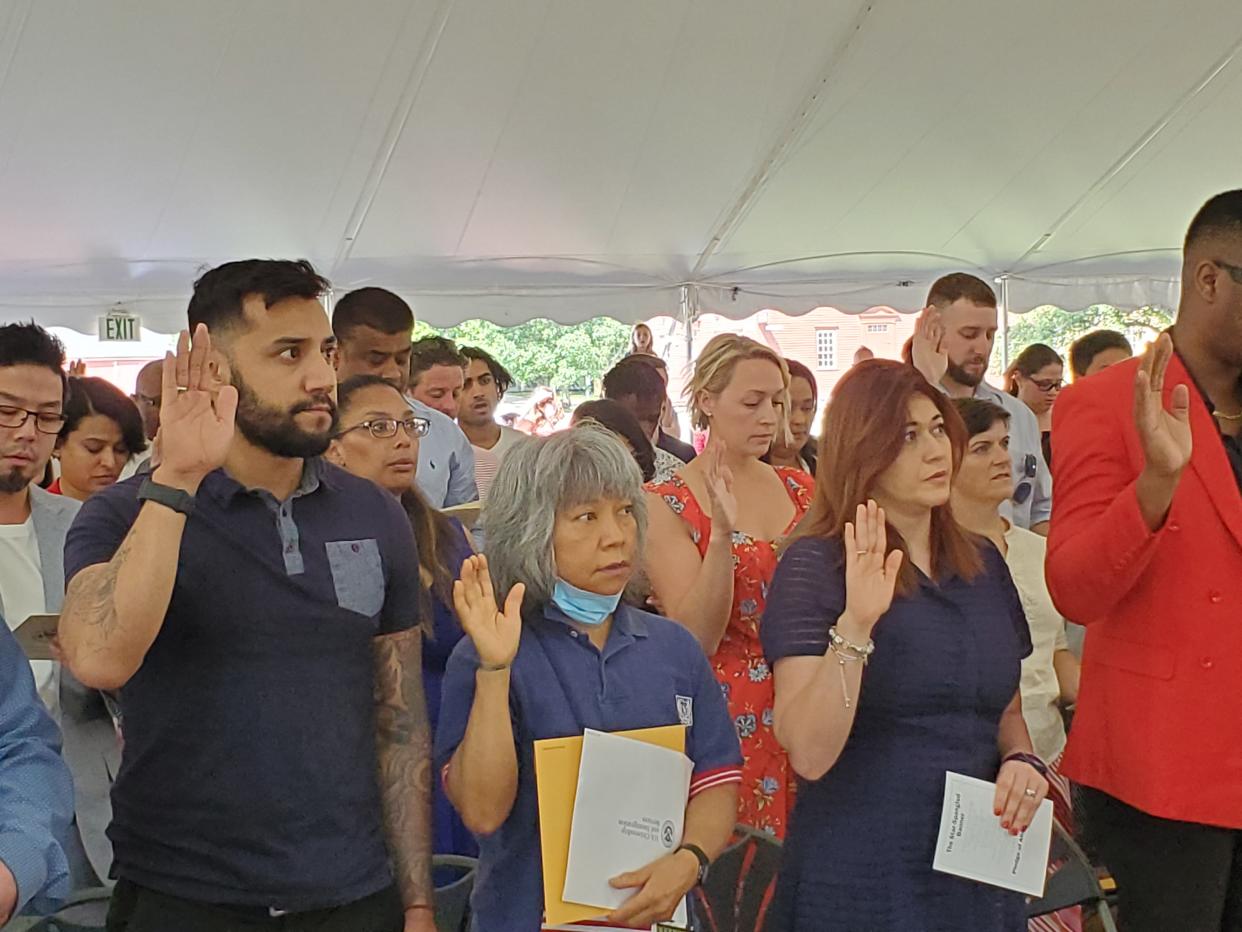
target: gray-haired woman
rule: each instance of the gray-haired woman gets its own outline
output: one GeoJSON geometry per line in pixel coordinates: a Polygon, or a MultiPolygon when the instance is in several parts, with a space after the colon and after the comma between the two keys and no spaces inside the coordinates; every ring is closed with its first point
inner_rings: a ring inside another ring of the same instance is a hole
{"type": "Polygon", "coordinates": [[[634,895],[605,921],[635,927],[667,919],[728,841],[735,821],[741,758],[738,741],[719,688],[697,641],[684,627],[621,602],[640,556],[647,520],[639,470],[630,453],[609,432],[588,426],[515,445],[503,461],[490,494],[486,519],[486,557],[471,557],[453,591],[458,615],[468,636],[457,645],[446,672],[435,755],[451,800],[480,841],[480,868],[473,896],[473,930],[531,932],[541,928],[544,901],[533,750],[535,740],[579,735],[588,728],[607,732],[679,724],[687,725],[686,754],[695,762],[682,842],[673,853],[611,880],[614,887],[635,889],[634,895]]]}

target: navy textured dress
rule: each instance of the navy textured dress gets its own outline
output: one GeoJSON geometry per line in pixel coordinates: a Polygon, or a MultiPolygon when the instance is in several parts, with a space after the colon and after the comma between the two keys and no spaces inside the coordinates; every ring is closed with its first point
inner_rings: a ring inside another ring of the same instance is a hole
{"type": "MultiPolygon", "coordinates": [[[[452,606],[433,592],[430,597],[433,616],[433,633],[431,638],[424,640],[422,658],[423,677],[429,721],[433,742],[439,720],[442,701],[442,686],[448,660],[464,632],[452,606]]],[[[433,853],[478,857],[478,844],[448,799],[441,780],[436,776],[433,780],[433,853]]],[[[455,539],[441,543],[455,579],[460,578],[461,566],[473,552],[460,523],[455,520],[455,539]]]]}
{"type": "MultiPolygon", "coordinates": [[[[1028,626],[1003,557],[989,542],[981,545],[986,571],[968,583],[955,576],[938,586],[920,574],[919,589],[909,598],[897,598],[872,632],[876,650],[864,672],[853,729],[836,764],[817,782],[801,781],[774,901],[768,915],[767,932],[1021,932],[1025,927],[1023,895],[931,870],[948,770],[993,781],[999,767],[998,720],[1018,689],[1021,659],[1032,650],[1028,626]]],[[[777,568],[760,631],[769,664],[790,656],[822,656],[828,648],[828,631],[845,607],[844,559],[840,539],[802,538],[790,546],[777,568]]]]}

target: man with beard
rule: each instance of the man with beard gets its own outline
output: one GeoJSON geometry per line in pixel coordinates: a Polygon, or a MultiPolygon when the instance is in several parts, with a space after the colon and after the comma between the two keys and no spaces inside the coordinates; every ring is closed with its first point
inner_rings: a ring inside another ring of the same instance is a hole
{"type": "Polygon", "coordinates": [[[31,901],[44,908],[71,891],[68,837],[74,798],[68,770],[58,753],[60,743],[55,724],[44,705],[59,706],[58,671],[52,662],[28,663],[9,631],[29,616],[57,610],[63,585],[58,566],[64,533],[79,504],[47,493],[32,484],[43,472],[64,419],[62,409],[65,382],[63,348],[56,339],[33,323],[0,326],[0,614],[8,623],[0,631],[0,926],[31,901]]]}
{"type": "Polygon", "coordinates": [[[912,364],[933,384],[953,398],[975,397],[1002,406],[1010,416],[1010,450],[1015,484],[1013,496],[1002,512],[1020,526],[1047,536],[1052,508],[1052,484],[1049,469],[1043,457],[1038,420],[1024,403],[984,382],[998,326],[997,300],[993,289],[981,279],[966,273],[956,273],[944,276],[933,284],[924,310],[917,323],[911,346],[912,364]]]}
{"type": "Polygon", "coordinates": [[[238,928],[354,932],[431,932],[428,733],[421,681],[417,559],[409,521],[391,496],[320,459],[336,430],[333,360],[335,340],[319,298],[328,285],[305,261],[246,260],[214,268],[196,281],[188,312],[194,340],[184,331],[163,372],[159,463],[153,473],[120,483],[88,501],[70,532],[66,547],[67,594],[59,631],[67,664],[89,686],[120,690],[126,745],[112,797],[116,884],[108,922],[109,932],[222,932],[238,928]]]}
{"type": "MultiPolygon", "coordinates": [[[[62,413],[65,390],[64,349],[59,340],[32,322],[0,326],[0,613],[12,629],[33,615],[60,612],[64,591],[63,553],[66,534],[81,504],[67,496],[53,495],[38,487],[35,480],[43,474],[65,418],[62,413]]],[[[76,825],[66,841],[74,888],[96,887],[106,879],[113,856],[105,832],[110,816],[108,793],[119,758],[119,749],[111,718],[98,691],[86,689],[52,660],[32,660],[30,664],[39,693],[51,714],[62,722],[65,755],[76,784],[76,825]]]]}

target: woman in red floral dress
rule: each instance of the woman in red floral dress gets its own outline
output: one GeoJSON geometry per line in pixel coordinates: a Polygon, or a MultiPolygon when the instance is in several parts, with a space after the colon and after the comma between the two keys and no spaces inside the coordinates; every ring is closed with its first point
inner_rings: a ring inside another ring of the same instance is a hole
{"type": "Polygon", "coordinates": [[[738,821],[783,837],[792,805],[794,775],[773,732],[773,682],[759,639],[759,623],[777,561],[776,546],[809,508],[814,479],[800,470],[772,467],[760,461],[779,431],[784,431],[789,377],[785,362],[771,349],[742,336],[722,335],[712,339],[699,357],[688,390],[694,426],[711,430],[706,451],[664,483],[647,486],[650,497],[646,570],[663,613],[683,623],[697,636],[712,662],[735,722],[745,761],[738,821]]]}

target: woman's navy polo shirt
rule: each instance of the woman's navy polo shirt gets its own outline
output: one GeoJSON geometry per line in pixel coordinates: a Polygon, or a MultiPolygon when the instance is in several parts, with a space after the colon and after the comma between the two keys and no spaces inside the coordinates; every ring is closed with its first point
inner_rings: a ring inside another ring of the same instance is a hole
{"type": "MultiPolygon", "coordinates": [[[[694,763],[690,795],[742,779],[740,746],[720,688],[697,640],[680,624],[623,604],[618,608],[602,654],[554,605],[525,618],[519,648],[511,669],[510,704],[518,761],[518,786],[511,814],[498,831],[480,839],[480,864],[472,901],[474,930],[485,932],[529,932],[540,927],[544,899],[533,744],[535,740],[581,735],[586,728],[609,732],[687,723],[686,754],[694,763]]],[[[441,717],[436,738],[436,765],[442,771],[463,739],[473,700],[478,657],[470,638],[462,638],[450,659],[443,688],[441,717]]]]}
{"type": "MultiPolygon", "coordinates": [[[[157,891],[195,901],[299,911],[344,905],[392,884],[377,776],[374,637],[412,627],[419,619],[417,554],[409,520],[394,498],[372,483],[317,460],[308,460],[300,487],[283,503],[264,491],[248,491],[220,469],[204,478],[182,537],[175,585],[165,620],[142,665],[121,691],[125,741],[122,762],[112,793],[114,874],[157,891]]],[[[105,489],[85,502],[66,539],[66,580],[86,567],[110,560],[138,515],[140,476],[105,489]]]]}

